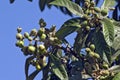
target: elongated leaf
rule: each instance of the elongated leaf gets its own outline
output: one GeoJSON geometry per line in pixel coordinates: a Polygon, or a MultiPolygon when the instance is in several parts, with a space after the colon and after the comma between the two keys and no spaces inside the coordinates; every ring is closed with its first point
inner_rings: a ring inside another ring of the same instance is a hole
{"type": "Polygon", "coordinates": [[[11,5],[13,3],[14,3],[15,0],[10,0],[11,5]]]}
{"type": "Polygon", "coordinates": [[[47,0],[39,0],[39,7],[41,11],[43,11],[45,7],[46,3],[47,5],[47,0]]]}
{"type": "Polygon", "coordinates": [[[103,32],[104,37],[107,44],[110,46],[113,44],[114,38],[114,28],[113,24],[110,19],[106,18],[105,18],[100,22],[102,22],[103,32]]]}
{"type": "Polygon", "coordinates": [[[109,69],[110,72],[116,73],[120,72],[120,65],[117,65],[113,66],[110,68],[109,69]]]}
{"type": "Polygon", "coordinates": [[[63,65],[62,63],[61,65],[60,59],[55,56],[52,54],[50,55],[51,61],[51,69],[54,74],[61,80],[68,80],[68,76],[64,66],[63,65]]]}
{"type": "Polygon", "coordinates": [[[41,70],[36,70],[31,74],[30,74],[26,80],[34,80],[34,79],[36,76],[40,71],[41,70]]]}
{"type": "Polygon", "coordinates": [[[56,32],[56,36],[61,39],[63,39],[70,34],[74,32],[80,28],[81,28],[80,24],[80,20],[82,20],[82,18],[75,18],[71,19],[65,22],[60,29],[56,32]]]}
{"type": "Polygon", "coordinates": [[[83,11],[81,7],[77,4],[69,0],[56,0],[52,2],[49,4],[60,6],[66,7],[70,12],[78,16],[82,16],[83,15],[83,11]]]}
{"type": "Polygon", "coordinates": [[[117,74],[116,74],[112,80],[120,80],[120,72],[117,74]]]}
{"type": "Polygon", "coordinates": [[[104,1],[101,7],[102,9],[112,7],[115,5],[116,0],[104,0],[104,1]]]}
{"type": "Polygon", "coordinates": [[[25,70],[26,80],[28,77],[28,72],[30,64],[30,62],[33,58],[34,60],[34,56],[30,56],[32,57],[28,57],[26,60],[25,65],[25,70]]]}

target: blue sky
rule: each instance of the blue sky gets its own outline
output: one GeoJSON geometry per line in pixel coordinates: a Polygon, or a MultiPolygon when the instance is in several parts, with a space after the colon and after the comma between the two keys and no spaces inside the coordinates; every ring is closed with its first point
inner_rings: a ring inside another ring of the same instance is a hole
{"type": "MultiPolygon", "coordinates": [[[[43,18],[47,23],[48,24],[47,27],[49,27],[53,24],[57,25],[57,28],[59,28],[62,23],[68,19],[72,18],[68,16],[61,13],[60,11],[53,7],[50,10],[46,8],[47,9],[43,12],[40,12],[38,5],[38,0],[33,0],[33,2],[32,3],[27,1],[28,0],[16,0],[14,4],[10,4],[9,1],[10,0],[0,0],[0,34],[0,40],[1,44],[0,49],[1,50],[0,53],[0,80],[25,80],[24,67],[24,65],[26,57],[24,56],[19,48],[15,47],[16,37],[16,28],[19,26],[21,26],[23,30],[23,32],[28,31],[29,33],[31,29],[36,28],[38,29],[39,27],[38,22],[40,18],[43,18]]],[[[41,75],[39,75],[39,79],[41,75]]],[[[34,79],[37,80],[38,80],[38,79],[34,79]]]]}

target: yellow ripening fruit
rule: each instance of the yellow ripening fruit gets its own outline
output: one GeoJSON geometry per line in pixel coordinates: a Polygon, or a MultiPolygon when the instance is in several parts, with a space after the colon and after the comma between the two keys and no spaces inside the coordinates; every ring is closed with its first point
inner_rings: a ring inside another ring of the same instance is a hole
{"type": "Polygon", "coordinates": [[[90,46],[91,51],[94,51],[95,50],[95,46],[96,45],[92,44],[90,46]]]}
{"type": "Polygon", "coordinates": [[[46,34],[43,33],[40,37],[41,40],[45,40],[46,38],[46,34]]]}
{"type": "Polygon", "coordinates": [[[29,37],[29,33],[27,32],[25,32],[24,35],[25,38],[28,38],[29,37]]]}
{"type": "Polygon", "coordinates": [[[100,55],[98,53],[94,53],[94,57],[96,58],[100,58],[100,55]]]}
{"type": "Polygon", "coordinates": [[[20,27],[19,28],[18,26],[17,31],[19,34],[22,30],[22,28],[20,27]]]}
{"type": "Polygon", "coordinates": [[[85,50],[87,53],[91,52],[90,48],[86,48],[85,50]]]}
{"type": "Polygon", "coordinates": [[[29,47],[28,45],[28,52],[30,53],[34,53],[36,49],[34,46],[30,45],[29,47]]]}
{"type": "Polygon", "coordinates": [[[92,56],[93,58],[95,53],[91,51],[90,53],[89,51],[89,55],[91,58],[92,56]]]}
{"type": "Polygon", "coordinates": [[[17,41],[18,40],[22,40],[23,38],[22,34],[21,33],[17,33],[16,36],[17,41]]]}
{"type": "Polygon", "coordinates": [[[107,9],[103,9],[102,11],[101,9],[101,14],[102,16],[106,16],[108,14],[108,10],[107,9]]]}
{"type": "Polygon", "coordinates": [[[24,41],[17,41],[16,44],[16,46],[21,48],[24,47],[24,41]]]}
{"type": "Polygon", "coordinates": [[[100,11],[102,10],[98,7],[94,7],[94,11],[98,13],[102,12],[100,11]]]}
{"type": "Polygon", "coordinates": [[[45,48],[46,47],[42,44],[39,45],[39,50],[44,50],[45,48]]]}
{"type": "Polygon", "coordinates": [[[37,30],[36,29],[32,29],[30,33],[30,36],[36,36],[37,34],[37,30]]]}
{"type": "Polygon", "coordinates": [[[39,70],[41,69],[41,66],[38,64],[36,64],[36,69],[39,70]]]}

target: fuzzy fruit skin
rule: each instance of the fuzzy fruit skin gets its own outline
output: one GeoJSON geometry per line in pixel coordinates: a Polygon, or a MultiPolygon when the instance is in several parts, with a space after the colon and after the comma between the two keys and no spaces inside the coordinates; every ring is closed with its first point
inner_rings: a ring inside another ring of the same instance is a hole
{"type": "Polygon", "coordinates": [[[17,46],[21,48],[24,47],[24,42],[22,41],[17,41],[16,43],[16,47],[17,46]]]}
{"type": "Polygon", "coordinates": [[[30,33],[30,36],[36,36],[37,34],[37,30],[36,29],[32,29],[30,33]]]}
{"type": "Polygon", "coordinates": [[[21,33],[17,33],[16,36],[17,41],[18,40],[22,40],[23,38],[22,34],[21,33]]]}
{"type": "Polygon", "coordinates": [[[102,11],[101,9],[101,14],[102,16],[106,16],[108,14],[108,10],[107,9],[103,9],[102,11]]]}
{"type": "Polygon", "coordinates": [[[29,33],[27,32],[25,32],[24,35],[25,38],[28,38],[29,37],[29,33]]]}
{"type": "Polygon", "coordinates": [[[101,11],[99,7],[94,7],[95,12],[100,13],[101,11]]]}
{"type": "Polygon", "coordinates": [[[92,44],[91,43],[90,48],[93,52],[95,50],[95,46],[96,45],[92,44]]]}
{"type": "Polygon", "coordinates": [[[17,31],[19,34],[22,30],[22,28],[20,27],[19,28],[18,26],[17,31]]]}
{"type": "Polygon", "coordinates": [[[46,39],[46,34],[43,33],[40,37],[40,38],[42,41],[46,39]]]}
{"type": "Polygon", "coordinates": [[[34,46],[28,46],[28,52],[30,53],[34,53],[36,49],[34,46]]]}

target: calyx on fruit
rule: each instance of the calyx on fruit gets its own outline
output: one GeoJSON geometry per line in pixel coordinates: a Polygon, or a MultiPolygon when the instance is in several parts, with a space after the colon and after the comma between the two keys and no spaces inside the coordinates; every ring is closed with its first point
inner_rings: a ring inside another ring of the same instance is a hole
{"type": "Polygon", "coordinates": [[[18,40],[22,40],[23,38],[22,34],[21,33],[17,33],[16,36],[17,41],[18,40]]]}
{"type": "Polygon", "coordinates": [[[28,45],[28,52],[30,53],[34,53],[36,49],[35,47],[30,45],[29,47],[28,45]]]}
{"type": "Polygon", "coordinates": [[[18,26],[17,31],[19,34],[22,30],[22,28],[20,27],[19,28],[18,26]]]}

